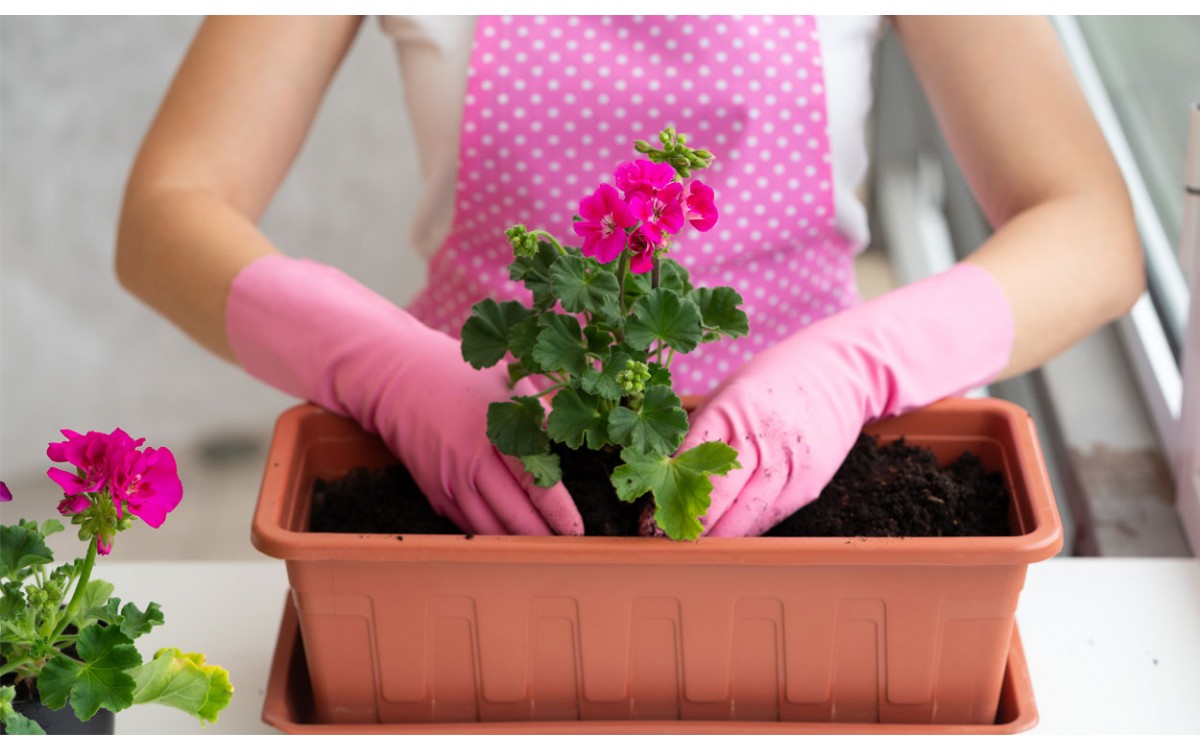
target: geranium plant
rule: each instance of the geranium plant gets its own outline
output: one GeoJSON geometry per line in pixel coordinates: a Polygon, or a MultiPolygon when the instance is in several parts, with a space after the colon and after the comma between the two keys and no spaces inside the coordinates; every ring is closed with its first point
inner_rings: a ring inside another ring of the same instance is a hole
{"type": "MultiPolygon", "coordinates": [[[[52,467],[47,474],[64,490],[58,511],[69,519],[88,548],[83,558],[56,565],[44,538],[65,528],[57,519],[0,526],[0,719],[7,733],[43,733],[37,723],[18,713],[12,705],[19,691],[37,696],[46,707],[60,709],[69,704],[79,720],[88,720],[101,708],[116,712],[140,703],[160,703],[178,708],[204,721],[216,721],[219,712],[229,704],[233,689],[226,670],[206,663],[204,655],[163,648],[145,662],[133,642],[165,621],[158,603],[150,602],[144,609],[113,596],[114,585],[91,576],[98,557],[111,553],[117,533],[129,529],[139,520],[157,529],[182,499],[182,488],[173,454],[167,448],[143,448],[144,439],[134,439],[119,428],[110,433],[61,431],[67,440],[49,444],[47,455],[52,461],[72,464],[74,472],[52,467]]],[[[13,499],[6,487],[1,487],[0,501],[13,499]]]]}
{"type": "Polygon", "coordinates": [[[645,157],[623,163],[615,169],[615,185],[604,184],[581,201],[573,230],[582,240],[581,248],[566,246],[548,231],[517,225],[506,231],[516,257],[509,266],[510,279],[522,282],[532,295],[532,308],[518,301],[483,300],[475,305],[461,333],[463,358],[476,368],[491,367],[511,354],[508,367],[511,384],[532,376],[543,390],[489,405],[487,435],[500,452],[519,457],[540,486],[550,486],[561,479],[560,461],[551,444],[620,452],[621,463],[611,475],[618,499],[631,503],[649,491],[654,498],[654,522],[672,539],[697,539],[713,488],[709,478],[739,467],[734,450],[722,442],[704,442],[676,456],[690,426],[668,369],[676,354],[687,354],[704,342],[747,335],[748,323],[739,294],[730,287],[693,288],[685,267],[668,257],[676,235],[688,224],[703,232],[713,228],[718,218],[713,189],[690,175],[711,165],[713,154],[687,146],[687,138],[668,127],[659,134],[661,149],[637,140],[634,149],[645,157]],[[552,396],[547,415],[542,400],[552,396]]]}

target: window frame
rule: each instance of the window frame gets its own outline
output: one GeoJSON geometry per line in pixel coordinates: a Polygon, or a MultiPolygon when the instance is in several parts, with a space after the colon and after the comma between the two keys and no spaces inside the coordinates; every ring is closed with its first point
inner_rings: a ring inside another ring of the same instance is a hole
{"type": "MultiPolygon", "coordinates": [[[[1200,305],[1192,305],[1189,318],[1189,301],[1198,289],[1197,274],[1192,274],[1193,289],[1189,291],[1184,269],[1200,267],[1200,242],[1187,242],[1191,233],[1185,229],[1178,252],[1168,236],[1084,35],[1075,16],[1053,16],[1053,20],[1081,88],[1109,144],[1129,190],[1138,230],[1145,253],[1148,288],[1128,315],[1118,323],[1118,329],[1133,366],[1136,378],[1177,485],[1177,509],[1193,551],[1200,550],[1200,387],[1200,305]]],[[[1191,106],[1191,141],[1188,151],[1189,162],[1200,161],[1200,107],[1191,106]]],[[[1198,201],[1189,200],[1193,216],[1185,207],[1184,227],[1195,224],[1198,201]]],[[[1193,165],[1185,174],[1192,175],[1199,169],[1193,165]]],[[[1181,188],[1181,199],[1188,193],[1181,188]]]]}

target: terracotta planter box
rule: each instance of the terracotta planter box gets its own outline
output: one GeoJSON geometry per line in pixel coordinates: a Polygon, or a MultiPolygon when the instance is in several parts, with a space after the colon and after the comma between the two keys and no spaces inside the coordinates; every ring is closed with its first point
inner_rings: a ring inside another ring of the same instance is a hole
{"type": "Polygon", "coordinates": [[[666,734],[969,734],[1013,734],[1029,730],[1037,724],[1038,718],[1028,670],[1019,635],[1015,630],[1005,671],[995,720],[989,724],[894,724],[835,722],[790,722],[754,720],[707,721],[697,720],[592,720],[501,722],[462,721],[458,722],[336,724],[322,723],[315,717],[312,686],[294,604],[289,600],[285,607],[267,686],[262,715],[266,723],[288,734],[666,734]]]}
{"type": "Polygon", "coordinates": [[[267,555],[285,559],[312,685],[313,715],[322,724],[375,724],[648,720],[994,725],[1014,630],[1013,616],[1028,564],[1057,554],[1063,535],[1031,420],[1022,409],[997,400],[949,400],[905,417],[878,423],[868,430],[885,441],[900,437],[931,448],[944,463],[969,449],[1006,476],[1013,499],[1010,516],[1016,536],[965,538],[790,538],[704,539],[689,544],[660,539],[322,534],[306,532],[314,478],[335,478],[355,466],[381,466],[393,460],[382,443],[347,421],[308,405],[290,409],[278,421],[253,525],[252,540],[267,555]]]}

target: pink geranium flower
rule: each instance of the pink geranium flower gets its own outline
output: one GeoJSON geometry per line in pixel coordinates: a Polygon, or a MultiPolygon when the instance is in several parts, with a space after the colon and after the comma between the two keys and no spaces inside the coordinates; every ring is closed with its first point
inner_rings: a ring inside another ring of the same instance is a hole
{"type": "Polygon", "coordinates": [[[66,496],[57,507],[58,512],[65,516],[72,516],[80,514],[89,507],[91,502],[88,496],[84,495],[66,496]]]}
{"type": "Polygon", "coordinates": [[[150,449],[128,453],[124,462],[115,473],[112,483],[112,493],[120,515],[122,506],[127,506],[129,512],[154,528],[160,527],[167,515],[180,503],[182,496],[182,485],[178,475],[176,462],[170,450],[165,448],[150,449]]]}
{"type": "Polygon", "coordinates": [[[712,228],[718,219],[718,214],[714,201],[714,190],[698,180],[693,180],[684,187],[682,198],[685,218],[699,231],[704,232],[712,228]]]}
{"type": "Polygon", "coordinates": [[[584,238],[581,250],[584,256],[594,257],[599,263],[608,263],[617,258],[624,249],[626,240],[625,228],[635,225],[636,220],[625,202],[611,185],[602,184],[593,195],[585,198],[580,202],[579,212],[583,220],[573,224],[576,234],[584,238]]]}
{"type": "Polygon", "coordinates": [[[9,502],[13,500],[13,497],[10,490],[4,482],[0,481],[0,502],[9,502]]]}
{"type": "Polygon", "coordinates": [[[644,225],[629,236],[629,244],[632,255],[629,268],[632,273],[645,273],[651,271],[653,267],[654,252],[656,248],[655,244],[646,234],[644,225]]]}
{"type": "Polygon", "coordinates": [[[666,186],[651,193],[635,193],[630,200],[630,207],[635,217],[642,222],[642,229],[650,240],[657,244],[662,243],[664,234],[674,235],[682,229],[685,219],[681,201],[682,185],[676,182],[672,182],[666,186]]]}
{"type": "Polygon", "coordinates": [[[650,196],[660,189],[675,181],[675,169],[666,163],[656,163],[645,159],[621,163],[615,171],[616,184],[618,188],[623,191],[625,199],[629,200],[636,194],[650,196]]]}
{"type": "Polygon", "coordinates": [[[66,495],[73,496],[96,491],[109,482],[116,468],[124,462],[126,455],[135,450],[143,443],[144,439],[133,440],[127,433],[117,427],[111,434],[90,431],[84,435],[65,429],[61,431],[68,440],[48,445],[47,455],[52,461],[69,463],[78,469],[73,473],[53,466],[46,474],[62,488],[66,495]]]}

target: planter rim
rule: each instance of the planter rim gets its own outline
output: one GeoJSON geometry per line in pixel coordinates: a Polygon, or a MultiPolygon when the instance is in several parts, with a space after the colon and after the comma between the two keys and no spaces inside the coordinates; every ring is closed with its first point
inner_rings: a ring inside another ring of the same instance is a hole
{"type": "MultiPolygon", "coordinates": [[[[947,416],[973,411],[1011,431],[1017,448],[1016,466],[1009,466],[1010,478],[1028,498],[1027,532],[1007,537],[956,537],[702,538],[691,543],[647,538],[315,533],[288,528],[283,517],[289,466],[275,458],[283,451],[299,451],[304,445],[303,425],[320,421],[323,441],[335,442],[357,439],[363,434],[353,422],[307,403],[290,408],[278,418],[250,534],[255,547],[269,556],[295,561],[329,560],[362,561],[498,563],[617,564],[628,558],[632,564],[708,565],[887,565],[940,566],[985,565],[1021,566],[1053,557],[1062,548],[1062,528],[1047,477],[1036,469],[1043,464],[1032,419],[1020,406],[997,399],[951,398],[925,408],[920,413],[947,416]]],[[[919,436],[903,432],[906,416],[868,426],[865,431],[886,438],[905,434],[917,444],[919,436]]]]}

